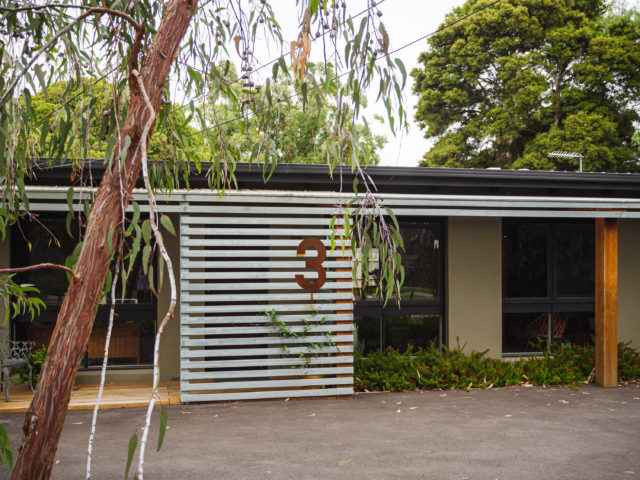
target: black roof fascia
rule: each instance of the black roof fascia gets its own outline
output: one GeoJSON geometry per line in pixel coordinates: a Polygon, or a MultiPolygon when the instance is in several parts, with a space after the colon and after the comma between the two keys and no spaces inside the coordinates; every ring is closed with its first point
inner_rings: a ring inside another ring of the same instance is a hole
{"type": "MultiPolygon", "coordinates": [[[[566,172],[517,170],[433,168],[421,167],[370,167],[365,170],[380,193],[488,195],[565,196],[640,198],[640,174],[620,173],[566,172]]],[[[262,164],[237,164],[235,172],[238,188],[245,189],[324,191],[339,191],[352,192],[354,175],[348,167],[336,167],[331,177],[328,166],[311,164],[278,164],[268,182],[264,181],[262,164]]],[[[36,170],[36,179],[29,184],[65,186],[70,185],[71,167],[57,167],[49,169],[36,170]]],[[[207,182],[204,174],[192,174],[189,180],[191,188],[207,188],[207,182]]],[[[91,177],[98,183],[105,169],[101,161],[91,164],[91,177]]],[[[138,186],[143,186],[141,179],[138,186]]]]}

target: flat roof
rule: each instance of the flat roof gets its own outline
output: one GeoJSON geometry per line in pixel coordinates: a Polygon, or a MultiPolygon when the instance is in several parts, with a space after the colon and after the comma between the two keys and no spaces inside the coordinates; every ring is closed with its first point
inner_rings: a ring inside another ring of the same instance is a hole
{"type": "MultiPolygon", "coordinates": [[[[366,174],[372,179],[379,193],[446,194],[464,195],[533,196],[561,196],[605,198],[609,197],[640,198],[640,174],[518,170],[414,167],[389,167],[377,166],[366,168],[366,174]]],[[[331,176],[328,165],[292,164],[278,164],[268,182],[263,178],[263,165],[241,163],[236,165],[235,174],[239,189],[323,191],[337,191],[352,192],[354,175],[349,167],[336,167],[331,176]]],[[[35,170],[36,180],[29,182],[33,185],[70,186],[71,166],[56,167],[35,170]]],[[[105,169],[102,160],[93,160],[86,168],[91,170],[91,177],[98,183],[105,169]]],[[[194,188],[207,187],[206,175],[193,173],[190,177],[190,186],[194,188]]]]}

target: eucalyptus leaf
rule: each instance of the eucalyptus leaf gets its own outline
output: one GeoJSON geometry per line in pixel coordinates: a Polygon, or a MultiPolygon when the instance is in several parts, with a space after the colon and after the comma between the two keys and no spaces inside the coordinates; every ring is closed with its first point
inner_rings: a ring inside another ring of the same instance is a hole
{"type": "Polygon", "coordinates": [[[125,473],[125,479],[127,479],[133,458],[137,447],[138,441],[138,437],[136,433],[135,433],[130,437],[129,441],[127,453],[127,459],[125,473]]]}
{"type": "Polygon", "coordinates": [[[162,446],[166,432],[167,428],[167,412],[165,408],[162,408],[160,414],[160,423],[158,439],[157,450],[159,452],[162,446]]]}
{"type": "Polygon", "coordinates": [[[168,215],[161,215],[160,218],[160,222],[165,229],[171,234],[175,236],[176,234],[174,227],[170,218],[168,215]]]}

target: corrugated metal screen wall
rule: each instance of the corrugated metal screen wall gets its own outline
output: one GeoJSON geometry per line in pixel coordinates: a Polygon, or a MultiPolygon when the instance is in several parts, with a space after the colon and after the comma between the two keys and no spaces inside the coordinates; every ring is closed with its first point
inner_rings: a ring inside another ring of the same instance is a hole
{"type": "Polygon", "coordinates": [[[240,197],[226,196],[223,201],[191,203],[181,217],[181,402],[346,395],[353,394],[353,312],[351,243],[337,239],[335,250],[331,251],[331,219],[337,210],[333,205],[314,198],[240,197]],[[299,244],[307,238],[318,239],[326,249],[326,258],[318,269],[325,269],[326,281],[318,291],[305,290],[295,278],[301,273],[308,282],[316,283],[321,275],[316,268],[306,268],[306,262],[320,255],[313,246],[298,254],[299,244]]]}

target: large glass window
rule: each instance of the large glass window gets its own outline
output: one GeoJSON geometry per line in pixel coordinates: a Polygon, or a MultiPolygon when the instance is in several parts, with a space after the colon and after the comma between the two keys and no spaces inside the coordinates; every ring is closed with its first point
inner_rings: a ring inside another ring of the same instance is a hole
{"type": "Polygon", "coordinates": [[[505,220],[503,224],[503,353],[510,354],[538,351],[550,342],[585,344],[591,342],[594,331],[594,268],[595,257],[594,244],[595,234],[593,221],[505,220]]]}
{"type": "Polygon", "coordinates": [[[504,228],[503,241],[503,297],[547,297],[548,225],[540,223],[507,223],[504,228]]]}
{"type": "MultiPolygon", "coordinates": [[[[143,272],[139,255],[124,286],[120,281],[116,292],[117,304],[110,346],[109,365],[133,366],[151,364],[153,360],[153,347],[156,329],[157,310],[155,296],[151,293],[150,284],[143,272]]],[[[49,214],[38,217],[37,221],[24,221],[12,229],[12,265],[16,267],[50,262],[64,265],[66,259],[73,251],[78,241],[81,226],[77,218],[71,222],[70,229],[73,236],[69,236],[65,214],[49,214]]],[[[16,278],[17,282],[34,284],[39,290],[46,307],[34,321],[30,321],[30,317],[18,317],[14,322],[14,334],[17,339],[35,341],[38,348],[49,343],[61,304],[68,286],[67,274],[59,270],[43,269],[21,273],[16,278]]],[[[99,307],[82,368],[102,365],[109,310],[106,298],[99,307]]]]}
{"type": "Polygon", "coordinates": [[[556,259],[556,286],[556,296],[593,296],[595,285],[595,269],[594,265],[595,259],[595,237],[593,225],[577,224],[560,224],[555,227],[556,259]]]}
{"type": "Polygon", "coordinates": [[[426,348],[432,343],[439,344],[441,340],[441,315],[406,315],[388,314],[383,313],[379,316],[362,316],[356,317],[355,321],[358,334],[356,348],[365,354],[385,348],[390,346],[401,352],[405,351],[409,346],[426,348]]]}
{"type": "Polygon", "coordinates": [[[399,219],[401,235],[406,249],[402,254],[402,264],[405,270],[405,280],[401,290],[401,302],[399,307],[392,298],[385,306],[371,288],[366,286],[357,298],[355,313],[355,320],[357,332],[357,347],[365,354],[391,346],[400,351],[406,350],[410,345],[414,347],[426,347],[432,342],[441,343],[444,334],[443,267],[444,222],[440,220],[422,219],[399,219]]]}
{"type": "Polygon", "coordinates": [[[405,279],[401,289],[401,297],[403,301],[424,300],[431,300],[439,298],[439,279],[440,267],[439,263],[440,243],[440,224],[433,222],[415,222],[406,224],[402,224],[400,229],[405,248],[402,258],[402,263],[405,270],[405,279]]]}

